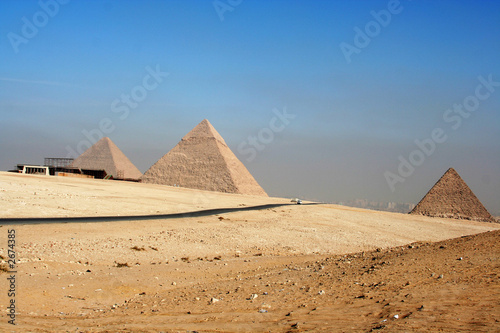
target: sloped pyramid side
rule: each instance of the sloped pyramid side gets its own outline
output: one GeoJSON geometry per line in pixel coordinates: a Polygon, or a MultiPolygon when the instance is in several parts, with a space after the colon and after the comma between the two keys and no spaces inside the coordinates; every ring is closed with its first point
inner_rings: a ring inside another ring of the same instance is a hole
{"type": "Polygon", "coordinates": [[[446,172],[415,207],[410,213],[429,216],[472,220],[488,222],[495,222],[495,220],[455,170],[450,167],[446,172]]]}
{"type": "Polygon", "coordinates": [[[83,153],[72,163],[72,166],[84,169],[95,169],[97,170],[104,169],[108,175],[111,175],[115,178],[134,179],[138,179],[143,175],[117,146],[108,138],[104,137],[83,153]]]}
{"type": "Polygon", "coordinates": [[[266,192],[259,185],[250,173],[231,151],[215,128],[205,119],[186,135],[181,140],[175,147],[152,166],[141,178],[141,182],[168,185],[176,185],[189,188],[212,191],[243,194],[267,196],[266,192]]]}

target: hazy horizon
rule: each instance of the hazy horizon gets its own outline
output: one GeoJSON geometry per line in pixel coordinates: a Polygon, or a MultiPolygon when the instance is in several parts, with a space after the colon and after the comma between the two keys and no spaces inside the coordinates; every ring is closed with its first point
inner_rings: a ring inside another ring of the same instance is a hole
{"type": "Polygon", "coordinates": [[[0,170],[13,169],[17,163],[43,163],[43,157],[66,157],[79,152],[101,134],[109,137],[139,169],[143,172],[176,145],[183,136],[204,119],[208,119],[268,194],[274,196],[294,196],[327,202],[363,199],[381,202],[417,203],[448,168],[454,167],[491,214],[500,215],[500,44],[500,3],[493,1],[302,1],[101,1],[55,0],[25,1],[3,0],[0,7],[0,170]]]}

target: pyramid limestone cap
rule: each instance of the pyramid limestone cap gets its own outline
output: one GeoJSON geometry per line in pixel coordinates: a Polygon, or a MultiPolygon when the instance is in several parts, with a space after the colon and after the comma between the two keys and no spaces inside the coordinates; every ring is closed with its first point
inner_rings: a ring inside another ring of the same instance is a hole
{"type": "Polygon", "coordinates": [[[72,166],[83,169],[96,170],[105,170],[108,175],[111,175],[115,178],[138,179],[143,175],[135,166],[113,142],[109,137],[103,137],[91,147],[81,154],[78,158],[73,161],[72,166]]]}
{"type": "Polygon", "coordinates": [[[491,222],[495,222],[495,220],[478,199],[465,182],[453,168],[449,168],[410,213],[434,217],[438,217],[462,219],[491,222]]]}
{"type": "Polygon", "coordinates": [[[227,145],[222,137],[207,119],[205,119],[202,121],[187,134],[181,139],[184,140],[188,140],[198,138],[213,138],[219,141],[225,145],[227,145]]]}

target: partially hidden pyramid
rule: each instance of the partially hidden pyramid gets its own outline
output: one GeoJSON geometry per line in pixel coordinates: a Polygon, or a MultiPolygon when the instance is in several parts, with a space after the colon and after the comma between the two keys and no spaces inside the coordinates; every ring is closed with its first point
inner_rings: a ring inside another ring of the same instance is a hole
{"type": "Polygon", "coordinates": [[[495,222],[495,220],[454,169],[450,168],[446,172],[415,207],[409,214],[415,214],[428,216],[471,220],[487,222],[495,222]]]}
{"type": "Polygon", "coordinates": [[[141,178],[141,182],[175,186],[212,191],[241,194],[267,196],[266,193],[238,158],[234,155],[221,136],[206,118],[185,136],[181,140],[176,146],[147,170],[141,178]]]}
{"type": "Polygon", "coordinates": [[[72,166],[83,169],[100,170],[105,170],[107,174],[112,176],[116,179],[130,179],[137,180],[143,175],[136,167],[116,145],[107,137],[102,138],[73,161],[72,166]]]}

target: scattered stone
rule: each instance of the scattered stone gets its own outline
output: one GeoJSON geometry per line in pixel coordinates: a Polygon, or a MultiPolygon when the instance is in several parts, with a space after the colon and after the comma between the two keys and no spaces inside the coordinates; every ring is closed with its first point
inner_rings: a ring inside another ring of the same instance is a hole
{"type": "Polygon", "coordinates": [[[438,279],[440,279],[444,278],[444,275],[442,274],[438,276],[438,279]]]}
{"type": "Polygon", "coordinates": [[[252,294],[248,299],[248,300],[252,300],[257,298],[259,296],[256,294],[252,294]]]}
{"type": "Polygon", "coordinates": [[[257,312],[262,313],[267,313],[268,311],[264,309],[261,309],[257,312]]]}
{"type": "Polygon", "coordinates": [[[324,295],[325,293],[325,291],[323,290],[321,290],[317,293],[320,295],[324,295]]]}
{"type": "Polygon", "coordinates": [[[213,304],[219,302],[220,300],[216,298],[211,298],[210,303],[211,304],[213,304]]]}
{"type": "Polygon", "coordinates": [[[385,325],[381,324],[378,325],[374,327],[373,327],[371,331],[380,330],[386,327],[385,325]]]}
{"type": "Polygon", "coordinates": [[[392,317],[395,319],[399,319],[399,314],[398,316],[397,314],[392,317]]]}

